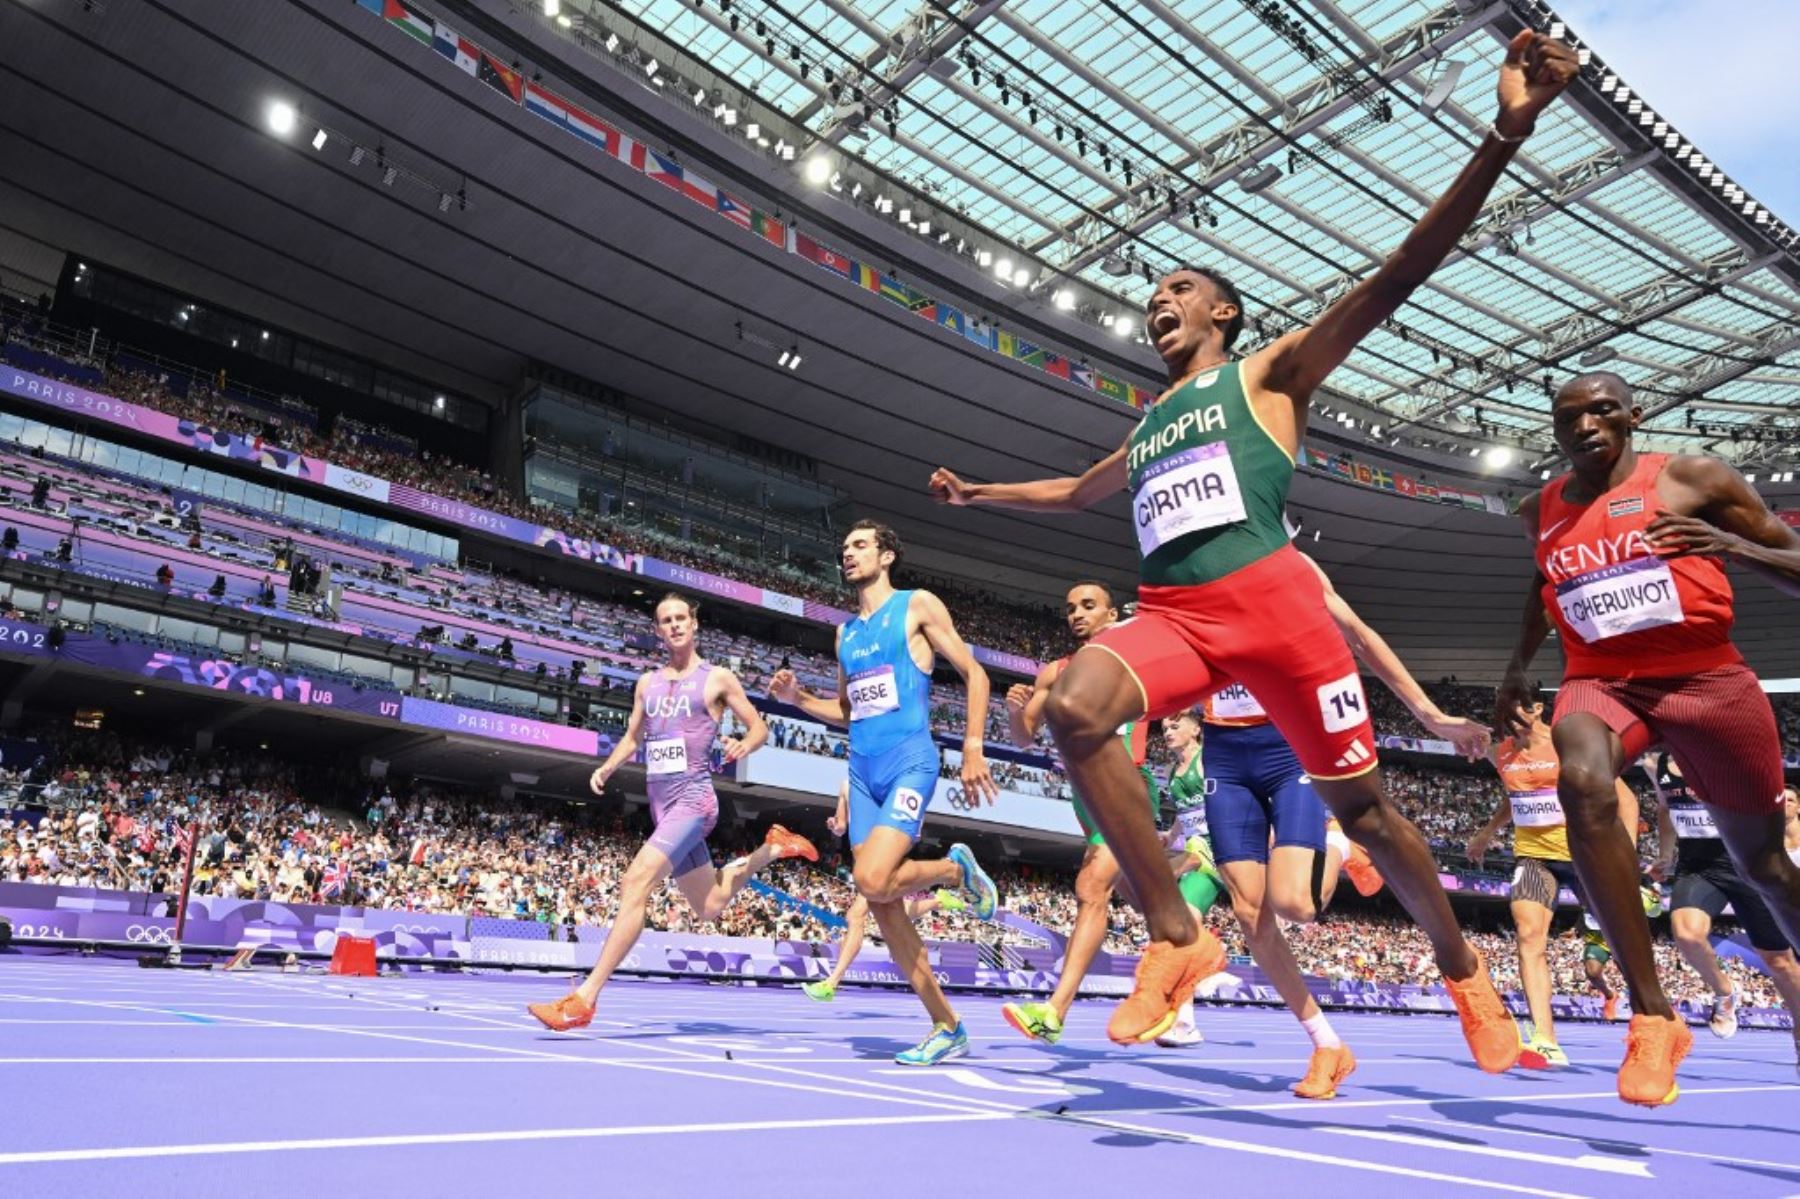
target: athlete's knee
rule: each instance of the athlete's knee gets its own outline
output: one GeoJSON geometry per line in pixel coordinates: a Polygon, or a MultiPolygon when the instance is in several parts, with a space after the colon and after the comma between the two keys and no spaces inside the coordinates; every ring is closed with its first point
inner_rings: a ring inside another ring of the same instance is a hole
{"type": "Polygon", "coordinates": [[[1548,943],[1547,927],[1540,925],[1519,925],[1516,930],[1519,953],[1536,957],[1546,954],[1548,943]]]}
{"type": "Polygon", "coordinates": [[[657,870],[652,866],[634,861],[627,869],[621,881],[621,895],[626,902],[641,903],[646,901],[657,880],[657,870]]]}
{"type": "Polygon", "coordinates": [[[1674,938],[1678,943],[1690,946],[1709,946],[1710,921],[1700,912],[1695,909],[1680,909],[1671,914],[1671,931],[1674,938]]]}
{"type": "Polygon", "coordinates": [[[1281,884],[1272,884],[1265,898],[1265,906],[1281,919],[1296,923],[1311,923],[1317,918],[1318,910],[1307,888],[1303,885],[1298,887],[1281,884]]]}
{"type": "Polygon", "coordinates": [[[1102,676],[1102,668],[1089,665],[1087,659],[1079,658],[1056,681],[1046,698],[1043,714],[1059,746],[1067,753],[1092,752],[1117,737],[1119,725],[1134,714],[1129,712],[1116,714],[1109,710],[1116,707],[1116,688],[1102,676]]]}
{"type": "Polygon", "coordinates": [[[884,863],[859,862],[854,867],[853,878],[859,894],[865,898],[871,906],[888,903],[898,898],[894,884],[897,867],[884,863]]]}
{"type": "Polygon", "coordinates": [[[1110,872],[1091,863],[1080,870],[1075,881],[1075,892],[1079,904],[1105,906],[1110,902],[1115,887],[1110,872]]]}
{"type": "Polygon", "coordinates": [[[1385,842],[1392,834],[1393,823],[1401,818],[1384,799],[1378,776],[1374,771],[1352,779],[1338,780],[1314,780],[1314,787],[1349,839],[1367,848],[1371,842],[1385,842]]]}

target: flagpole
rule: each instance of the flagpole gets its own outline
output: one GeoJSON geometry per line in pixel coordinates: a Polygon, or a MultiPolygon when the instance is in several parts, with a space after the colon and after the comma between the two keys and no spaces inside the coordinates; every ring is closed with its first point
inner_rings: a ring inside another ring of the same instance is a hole
{"type": "Polygon", "coordinates": [[[179,958],[179,947],[184,935],[189,896],[191,892],[195,853],[197,845],[200,821],[196,818],[190,825],[187,849],[184,860],[183,877],[177,910],[173,946],[175,956],[179,958]]]}

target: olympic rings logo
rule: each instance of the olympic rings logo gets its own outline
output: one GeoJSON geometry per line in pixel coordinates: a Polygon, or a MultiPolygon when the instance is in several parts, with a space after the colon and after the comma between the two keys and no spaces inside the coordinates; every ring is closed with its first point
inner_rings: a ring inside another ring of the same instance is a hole
{"type": "Polygon", "coordinates": [[[969,795],[961,785],[953,785],[946,790],[946,802],[956,811],[974,811],[979,805],[979,800],[969,795]]]}
{"type": "Polygon", "coordinates": [[[158,926],[131,925],[126,929],[126,939],[132,942],[141,943],[170,944],[172,940],[171,930],[158,926]]]}

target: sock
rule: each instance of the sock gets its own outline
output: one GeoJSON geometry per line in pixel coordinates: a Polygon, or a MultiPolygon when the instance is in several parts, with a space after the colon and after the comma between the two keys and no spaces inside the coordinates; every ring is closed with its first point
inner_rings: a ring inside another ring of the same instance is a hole
{"type": "Polygon", "coordinates": [[[1325,839],[1326,849],[1335,848],[1339,851],[1341,858],[1347,861],[1351,856],[1352,845],[1349,839],[1343,832],[1340,826],[1335,823],[1328,827],[1325,839]]]}
{"type": "Polygon", "coordinates": [[[1178,1010],[1177,1020],[1174,1028],[1195,1027],[1195,1014],[1193,1002],[1191,998],[1182,1004],[1178,1010]]]}
{"type": "Polygon", "coordinates": [[[1341,1047],[1342,1043],[1332,1028],[1326,1016],[1322,1012],[1318,1015],[1301,1021],[1303,1028],[1311,1039],[1315,1048],[1332,1048],[1341,1047]]]}

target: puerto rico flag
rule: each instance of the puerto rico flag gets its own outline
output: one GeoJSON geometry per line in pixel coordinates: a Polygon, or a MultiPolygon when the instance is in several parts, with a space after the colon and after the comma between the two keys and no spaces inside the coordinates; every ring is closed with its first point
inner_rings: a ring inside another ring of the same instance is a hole
{"type": "Polygon", "coordinates": [[[748,204],[720,190],[716,195],[715,206],[718,214],[747,231],[752,228],[752,210],[748,204]]]}
{"type": "Polygon", "coordinates": [[[438,53],[451,61],[460,69],[472,75],[476,74],[481,52],[479,48],[442,22],[437,22],[434,27],[433,47],[438,53]]]}

